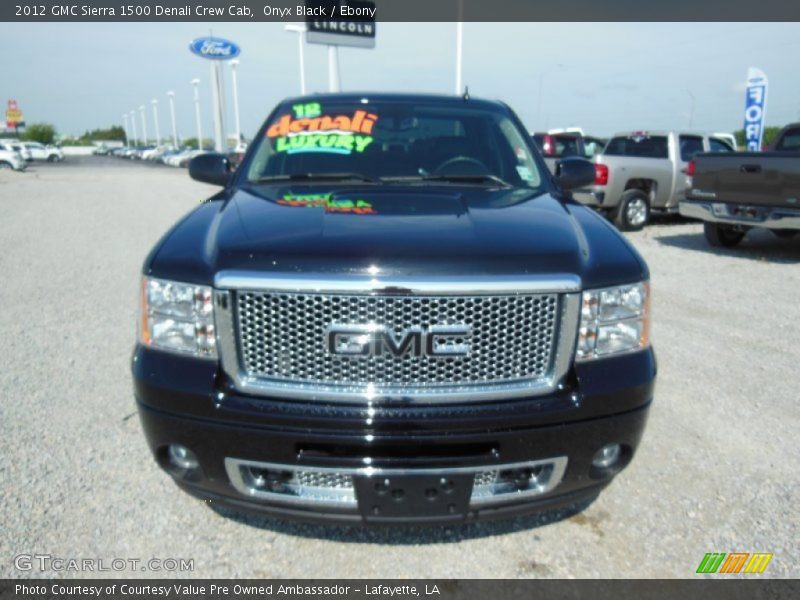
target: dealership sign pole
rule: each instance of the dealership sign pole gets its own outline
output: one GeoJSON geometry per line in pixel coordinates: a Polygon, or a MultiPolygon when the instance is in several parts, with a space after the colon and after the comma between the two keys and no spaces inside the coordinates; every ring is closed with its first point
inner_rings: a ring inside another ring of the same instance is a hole
{"type": "Polygon", "coordinates": [[[747,151],[756,152],[761,150],[762,144],[766,105],[768,80],[766,74],[759,68],[749,67],[747,76],[746,99],[744,128],[747,151]]]}
{"type": "Polygon", "coordinates": [[[329,92],[340,92],[340,72],[338,60],[338,46],[369,48],[375,48],[375,3],[370,1],[350,0],[331,0],[325,3],[315,0],[306,4],[306,40],[311,43],[328,45],[328,58],[329,92]],[[314,9],[324,9],[325,14],[314,14],[314,9]]]}
{"type": "Polygon", "coordinates": [[[20,127],[25,125],[23,116],[21,111],[20,111],[16,100],[10,99],[7,104],[6,119],[6,129],[13,129],[16,135],[18,135],[20,127]]]}
{"type": "Polygon", "coordinates": [[[196,126],[198,146],[198,150],[203,150],[202,123],[199,96],[199,86],[200,80],[196,78],[191,81],[193,88],[193,97],[195,108],[196,126]]]}
{"type": "Polygon", "coordinates": [[[211,60],[211,68],[212,93],[215,139],[215,150],[223,153],[227,145],[224,121],[224,102],[223,75],[220,65],[222,61],[232,60],[240,54],[240,47],[229,40],[208,36],[193,40],[189,46],[190,51],[200,57],[211,60]]]}

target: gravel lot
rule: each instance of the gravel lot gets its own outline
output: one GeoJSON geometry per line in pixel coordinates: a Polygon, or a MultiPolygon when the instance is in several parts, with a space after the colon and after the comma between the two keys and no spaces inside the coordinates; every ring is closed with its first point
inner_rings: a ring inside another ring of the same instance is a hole
{"type": "MultiPolygon", "coordinates": [[[[798,406],[800,239],[780,241],[767,232],[752,233],[737,251],[710,251],[697,224],[670,219],[630,236],[651,266],[654,297],[654,337],[660,368],[656,398],[642,446],[631,467],[584,512],[449,529],[386,531],[365,531],[293,525],[272,520],[220,514],[178,490],[151,460],[135,411],[129,369],[134,333],[139,268],[149,248],[170,225],[213,189],[190,180],[185,171],[109,158],[89,158],[31,167],[27,173],[0,172],[0,299],[4,365],[0,373],[0,577],[40,576],[13,568],[15,554],[42,553],[60,557],[135,558],[193,558],[197,577],[691,577],[705,552],[764,551],[776,554],[764,576],[800,576],[798,406]]],[[[122,575],[161,575],[134,571],[122,575]]]]}

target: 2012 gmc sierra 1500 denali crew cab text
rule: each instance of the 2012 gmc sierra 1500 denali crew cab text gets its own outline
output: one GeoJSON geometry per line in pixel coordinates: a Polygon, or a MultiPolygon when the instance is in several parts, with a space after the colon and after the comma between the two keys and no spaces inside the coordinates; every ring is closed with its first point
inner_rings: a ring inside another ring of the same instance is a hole
{"type": "Polygon", "coordinates": [[[282,102],[268,118],[237,171],[230,174],[226,157],[211,153],[192,159],[191,176],[225,188],[190,212],[161,239],[143,265],[139,340],[133,358],[135,394],[147,439],[157,461],[184,490],[214,503],[286,517],[360,524],[454,522],[539,511],[592,499],[630,462],[640,440],[653,394],[656,366],[649,340],[649,275],[646,263],[615,228],[566,192],[594,180],[594,167],[582,158],[564,159],[552,176],[513,111],[500,103],[457,97],[374,94],[337,94],[297,98],[282,102]]]}

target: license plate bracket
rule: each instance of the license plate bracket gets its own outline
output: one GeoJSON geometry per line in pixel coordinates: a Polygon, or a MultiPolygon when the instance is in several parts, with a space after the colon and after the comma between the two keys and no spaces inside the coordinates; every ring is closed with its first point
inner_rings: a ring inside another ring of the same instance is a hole
{"type": "Polygon", "coordinates": [[[380,475],[354,477],[354,486],[360,512],[365,520],[387,520],[401,518],[417,517],[421,519],[428,517],[456,517],[465,515],[468,509],[474,478],[474,474],[422,474],[380,475]]]}

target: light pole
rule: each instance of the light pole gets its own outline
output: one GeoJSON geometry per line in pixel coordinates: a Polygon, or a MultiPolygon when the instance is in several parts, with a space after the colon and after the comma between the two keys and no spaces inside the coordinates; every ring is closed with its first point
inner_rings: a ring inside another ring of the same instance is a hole
{"type": "Polygon", "coordinates": [[[305,70],[304,51],[305,37],[307,29],[305,25],[285,25],[285,31],[293,32],[298,34],[299,59],[300,81],[301,95],[306,95],[306,89],[305,70]]]}
{"type": "Polygon", "coordinates": [[[148,138],[146,125],[145,106],[141,104],[139,108],[140,113],[142,129],[143,145],[147,145],[148,138]]]}
{"type": "Polygon", "coordinates": [[[125,142],[125,146],[128,146],[130,140],[128,122],[128,116],[125,112],[122,116],[124,123],[125,142]]]}
{"type": "Polygon", "coordinates": [[[157,99],[153,99],[152,102],[153,112],[153,116],[155,128],[156,144],[157,146],[161,145],[160,129],[159,125],[157,109],[158,103],[157,99]]]}
{"type": "Polygon", "coordinates": [[[176,124],[175,112],[174,101],[174,91],[169,91],[167,94],[169,98],[172,130],[173,146],[176,150],[178,147],[177,133],[176,124]]]}
{"type": "Polygon", "coordinates": [[[139,146],[138,139],[138,135],[136,127],[135,111],[131,109],[130,113],[133,137],[134,146],[139,146]]]}
{"type": "Polygon", "coordinates": [[[328,64],[329,86],[329,92],[340,92],[340,81],[338,57],[338,47],[334,45],[328,45],[328,64]]]}
{"type": "Polygon", "coordinates": [[[240,123],[239,100],[238,96],[237,67],[239,63],[238,58],[230,61],[232,73],[233,100],[234,104],[235,129],[236,133],[236,148],[238,148],[241,142],[241,127],[240,123]]]}
{"type": "MultiPolygon", "coordinates": [[[[463,21],[457,21],[456,58],[456,75],[455,94],[459,95],[463,93],[462,67],[463,61],[462,62],[463,42],[463,21]]],[[[460,7],[461,9],[461,3],[459,3],[460,7]]]]}
{"type": "Polygon", "coordinates": [[[198,149],[202,150],[203,143],[201,122],[201,118],[199,96],[199,86],[200,80],[196,78],[191,81],[194,88],[194,98],[196,122],[198,149]]]}

